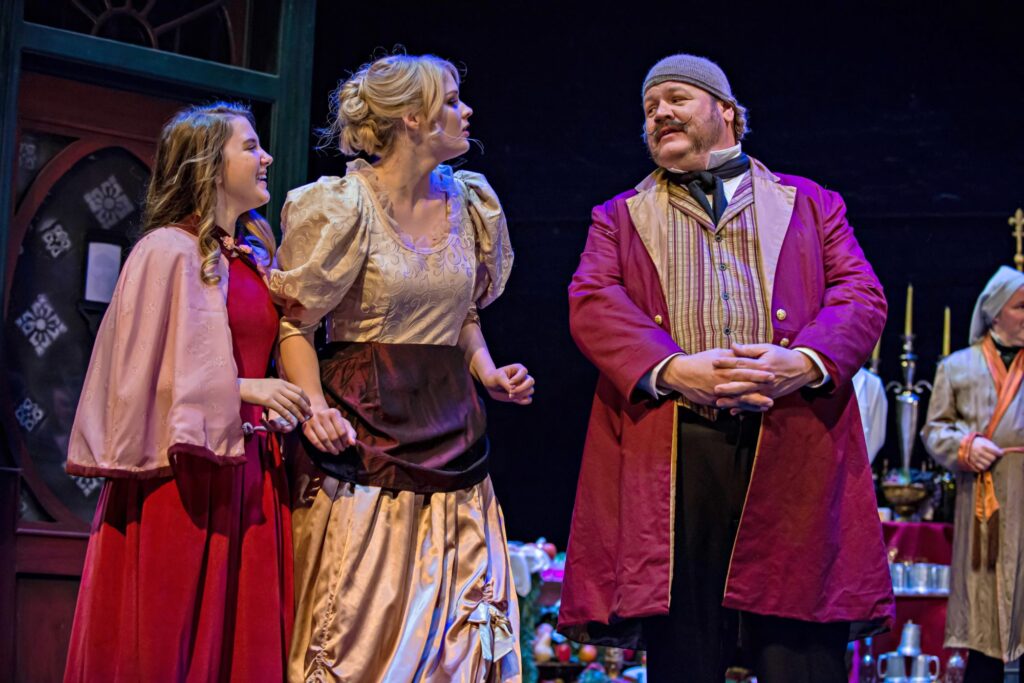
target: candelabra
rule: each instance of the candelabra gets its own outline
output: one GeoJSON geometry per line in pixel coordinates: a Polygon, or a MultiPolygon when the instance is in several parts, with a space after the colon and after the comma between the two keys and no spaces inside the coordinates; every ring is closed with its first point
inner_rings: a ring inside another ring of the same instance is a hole
{"type": "Polygon", "coordinates": [[[914,334],[903,334],[903,353],[899,356],[903,382],[889,382],[887,389],[893,391],[895,395],[901,459],[901,468],[895,481],[886,481],[883,485],[883,493],[894,509],[899,517],[905,519],[912,518],[918,506],[928,495],[927,487],[923,483],[912,481],[910,470],[911,457],[916,440],[919,415],[920,396],[924,390],[932,391],[932,385],[925,380],[915,381],[917,356],[913,349],[914,334]]]}

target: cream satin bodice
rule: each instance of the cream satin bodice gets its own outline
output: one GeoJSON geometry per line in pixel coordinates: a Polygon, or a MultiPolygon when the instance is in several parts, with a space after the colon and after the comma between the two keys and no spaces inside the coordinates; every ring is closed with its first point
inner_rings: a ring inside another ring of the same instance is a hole
{"type": "Polygon", "coordinates": [[[417,243],[402,233],[390,214],[386,195],[377,187],[372,166],[362,161],[351,162],[345,177],[325,177],[290,192],[282,212],[283,239],[270,280],[270,288],[284,309],[280,338],[311,332],[326,317],[329,341],[366,341],[454,345],[466,320],[475,318],[477,307],[487,305],[501,294],[511,268],[512,256],[506,222],[497,197],[482,175],[438,167],[432,180],[447,195],[448,231],[433,244],[417,243]]]}

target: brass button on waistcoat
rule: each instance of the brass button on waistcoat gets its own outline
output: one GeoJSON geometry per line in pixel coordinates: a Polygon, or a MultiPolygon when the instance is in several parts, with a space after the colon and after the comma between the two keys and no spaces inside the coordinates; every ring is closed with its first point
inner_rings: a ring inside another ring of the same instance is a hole
{"type": "Polygon", "coordinates": [[[787,317],[787,313],[785,309],[780,308],[775,312],[776,318],[780,321],[784,321],[787,317]]]}
{"type": "Polygon", "coordinates": [[[659,314],[656,314],[653,319],[656,324],[661,325],[663,321],[663,317],[659,314]]]}
{"type": "Polygon", "coordinates": [[[788,347],[790,343],[790,339],[785,337],[780,340],[779,345],[783,347],[788,347]]]}

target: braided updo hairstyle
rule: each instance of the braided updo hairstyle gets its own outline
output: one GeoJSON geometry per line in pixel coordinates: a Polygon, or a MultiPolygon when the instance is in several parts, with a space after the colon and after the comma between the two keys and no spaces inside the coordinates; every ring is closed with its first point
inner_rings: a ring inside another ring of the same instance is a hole
{"type": "Polygon", "coordinates": [[[386,157],[393,144],[403,116],[410,114],[423,114],[428,122],[435,122],[443,106],[445,91],[445,75],[449,74],[459,83],[459,73],[452,63],[432,55],[413,56],[402,54],[386,56],[364,65],[347,79],[341,82],[330,98],[331,125],[321,132],[328,141],[337,140],[338,147],[344,154],[352,156],[361,152],[371,156],[386,157]]]}

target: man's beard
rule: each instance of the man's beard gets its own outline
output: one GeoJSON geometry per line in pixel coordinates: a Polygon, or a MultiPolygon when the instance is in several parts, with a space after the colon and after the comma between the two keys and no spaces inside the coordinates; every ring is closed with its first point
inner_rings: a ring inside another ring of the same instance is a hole
{"type": "MultiPolygon", "coordinates": [[[[691,119],[685,122],[675,119],[662,123],[654,132],[652,137],[657,140],[661,132],[666,127],[682,132],[688,136],[691,146],[683,158],[702,155],[711,150],[722,137],[726,123],[721,113],[717,107],[712,107],[707,116],[699,120],[691,119]]],[[[656,154],[649,144],[649,150],[653,158],[656,154]]]]}

